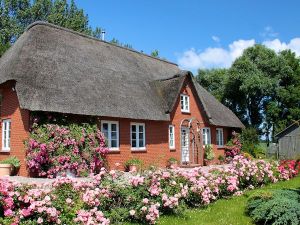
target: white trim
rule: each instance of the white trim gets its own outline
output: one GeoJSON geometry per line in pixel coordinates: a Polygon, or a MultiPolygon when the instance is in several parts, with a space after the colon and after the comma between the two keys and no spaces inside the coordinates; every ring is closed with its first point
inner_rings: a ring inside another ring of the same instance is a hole
{"type": "Polygon", "coordinates": [[[202,129],[202,135],[203,141],[203,145],[207,145],[211,144],[211,131],[209,127],[205,127],[203,128],[202,129]],[[204,137],[205,135],[205,139],[204,137]]]}
{"type": "Polygon", "coordinates": [[[146,131],[145,127],[145,123],[139,123],[131,122],[130,125],[130,140],[131,150],[134,151],[145,151],[146,149],[146,140],[145,129],[146,131]],[[142,126],[143,128],[143,139],[144,145],[143,147],[139,147],[139,132],[138,131],[139,126],[142,126]],[[138,146],[138,147],[132,147],[132,127],[133,125],[136,126],[136,146],[138,146]]]}
{"type": "Polygon", "coordinates": [[[224,133],[223,128],[216,128],[216,145],[219,147],[223,147],[224,145],[224,133]],[[221,144],[219,144],[220,142],[218,141],[221,141],[221,144]],[[218,135],[221,134],[221,137],[218,135]],[[220,138],[222,139],[219,139],[220,138]]]}
{"type": "Polygon", "coordinates": [[[173,150],[175,149],[175,126],[173,125],[169,125],[168,129],[169,137],[169,148],[173,150]],[[170,140],[171,142],[170,135],[170,128],[172,128],[173,134],[173,145],[170,145],[170,140]]]}
{"type": "Polygon", "coordinates": [[[8,152],[10,151],[10,147],[11,131],[11,119],[5,119],[3,120],[2,121],[2,147],[1,152],[8,152]],[[8,124],[8,127],[5,126],[8,124]]]}
{"type": "Polygon", "coordinates": [[[180,94],[180,102],[181,112],[188,113],[190,113],[190,105],[189,96],[185,94],[180,94]]]}
{"type": "Polygon", "coordinates": [[[108,124],[108,134],[107,141],[108,147],[110,151],[119,151],[120,144],[119,141],[119,121],[115,121],[101,120],[101,130],[103,133],[103,125],[104,123],[108,124]],[[111,147],[111,126],[112,124],[116,124],[117,138],[117,147],[111,147]]]}

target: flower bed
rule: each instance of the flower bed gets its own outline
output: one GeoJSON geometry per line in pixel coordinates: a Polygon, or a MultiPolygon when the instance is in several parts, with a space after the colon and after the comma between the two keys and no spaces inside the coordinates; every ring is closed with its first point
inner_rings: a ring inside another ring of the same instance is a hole
{"type": "Polygon", "coordinates": [[[153,225],[161,214],[178,214],[186,207],[200,207],[223,197],[242,194],[243,190],[260,186],[265,184],[289,179],[294,176],[293,169],[289,168],[279,168],[276,162],[252,161],[241,156],[235,156],[229,169],[218,169],[208,172],[203,172],[200,167],[189,171],[183,170],[163,170],[153,171],[146,174],[133,176],[126,182],[120,182],[119,175],[123,172],[101,170],[99,174],[92,176],[92,182],[80,182],[67,178],[56,179],[51,188],[16,184],[4,180],[0,180],[0,211],[1,215],[0,224],[20,224],[24,225],[33,224],[105,224],[129,221],[146,222],[153,225]]]}

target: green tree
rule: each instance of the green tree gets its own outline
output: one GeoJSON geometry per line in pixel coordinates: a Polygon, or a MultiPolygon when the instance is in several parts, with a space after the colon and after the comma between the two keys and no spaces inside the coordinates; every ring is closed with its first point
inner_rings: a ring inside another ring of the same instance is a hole
{"type": "Polygon", "coordinates": [[[267,104],[266,116],[267,120],[272,128],[272,137],[276,133],[283,129],[295,121],[300,119],[300,58],[296,56],[296,54],[290,50],[285,50],[280,52],[278,56],[280,64],[280,69],[278,77],[278,85],[275,91],[271,101],[267,104]]]}
{"type": "Polygon", "coordinates": [[[269,142],[269,137],[274,137],[274,134],[278,132],[295,121],[300,119],[300,58],[290,50],[286,50],[276,54],[273,50],[269,49],[262,45],[256,45],[245,50],[241,57],[237,58],[229,69],[221,69],[199,70],[197,78],[198,82],[209,91],[224,104],[230,108],[243,122],[248,127],[254,127],[259,134],[264,134],[269,142]]]}
{"type": "Polygon", "coordinates": [[[260,126],[264,121],[266,109],[266,105],[271,101],[271,97],[276,89],[278,82],[278,76],[280,69],[278,57],[274,51],[261,45],[256,45],[249,48],[244,51],[242,56],[236,59],[229,70],[229,74],[224,93],[225,101],[226,105],[234,111],[247,126],[251,126],[260,131],[260,126]]]}
{"type": "Polygon", "coordinates": [[[9,48],[24,31],[27,26],[35,21],[40,20],[45,21],[89,35],[95,35],[97,38],[101,29],[97,27],[94,31],[89,25],[88,16],[84,14],[83,10],[78,8],[73,0],[71,0],[70,4],[65,0],[0,0],[0,56],[9,48]]]}
{"type": "Polygon", "coordinates": [[[227,82],[228,76],[228,69],[199,69],[198,71],[198,75],[196,76],[196,80],[205,88],[211,93],[220,101],[224,104],[224,96],[225,86],[227,82]]]}

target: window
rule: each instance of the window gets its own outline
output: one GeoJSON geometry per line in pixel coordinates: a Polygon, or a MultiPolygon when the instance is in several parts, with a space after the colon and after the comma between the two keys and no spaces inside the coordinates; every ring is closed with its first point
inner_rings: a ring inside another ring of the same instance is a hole
{"type": "Polygon", "coordinates": [[[131,146],[132,150],[145,150],[145,124],[141,123],[131,123],[131,146]]]}
{"type": "Polygon", "coordinates": [[[184,112],[190,112],[189,105],[189,96],[181,94],[180,97],[181,107],[181,111],[184,112]]]}
{"type": "Polygon", "coordinates": [[[175,149],[175,129],[174,125],[169,125],[169,148],[171,149],[175,149]]]}
{"type": "Polygon", "coordinates": [[[101,121],[101,130],[104,135],[105,135],[107,142],[107,147],[111,150],[119,150],[119,125],[117,121],[101,121]]]}
{"type": "Polygon", "coordinates": [[[222,147],[224,145],[223,130],[222,128],[217,128],[216,131],[216,141],[218,146],[222,147]]]}
{"type": "Polygon", "coordinates": [[[7,119],[2,121],[2,151],[10,151],[10,144],[11,128],[11,120],[7,119]]]}
{"type": "Polygon", "coordinates": [[[210,128],[202,128],[202,135],[203,141],[203,145],[207,145],[211,144],[211,135],[210,128]]]}

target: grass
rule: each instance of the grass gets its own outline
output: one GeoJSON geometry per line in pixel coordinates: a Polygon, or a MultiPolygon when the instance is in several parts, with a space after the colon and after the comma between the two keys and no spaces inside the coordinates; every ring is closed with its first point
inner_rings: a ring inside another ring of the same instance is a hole
{"type": "MultiPolygon", "coordinates": [[[[250,218],[246,216],[244,212],[246,203],[250,194],[259,189],[254,190],[248,191],[242,196],[236,196],[229,199],[221,199],[209,205],[205,208],[201,209],[187,209],[184,215],[176,216],[162,216],[159,221],[159,225],[224,225],[251,225],[253,224],[250,218]]],[[[284,181],[273,184],[268,185],[264,187],[260,188],[260,190],[267,190],[287,188],[300,188],[300,176],[299,176],[288,181],[284,181]]]]}

